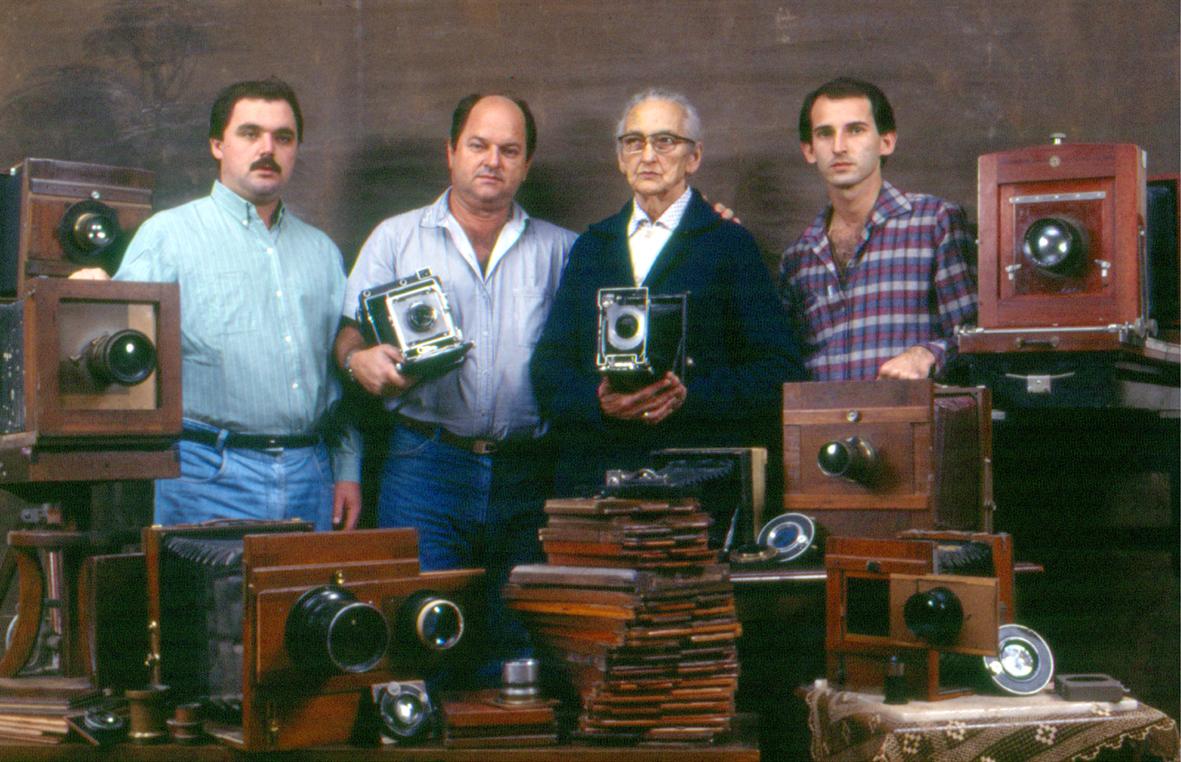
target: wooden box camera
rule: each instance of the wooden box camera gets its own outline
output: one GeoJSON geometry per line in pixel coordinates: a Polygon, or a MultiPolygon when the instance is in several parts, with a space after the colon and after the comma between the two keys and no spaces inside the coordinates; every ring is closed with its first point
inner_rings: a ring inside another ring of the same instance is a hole
{"type": "Polygon", "coordinates": [[[225,727],[215,735],[234,746],[251,751],[272,751],[346,742],[363,722],[373,684],[418,677],[441,660],[462,657],[466,633],[481,626],[468,616],[482,599],[483,570],[419,572],[416,532],[410,528],[311,534],[305,522],[146,527],[143,538],[148,573],[150,630],[155,682],[170,686],[177,701],[202,701],[225,727]]]}
{"type": "Polygon", "coordinates": [[[805,513],[834,535],[892,537],[902,530],[913,528],[989,531],[991,527],[991,406],[987,388],[938,387],[929,381],[878,380],[870,381],[785,383],[784,387],[784,511],[805,513]]]}
{"type": "Polygon", "coordinates": [[[0,296],[11,298],[22,295],[25,280],[38,276],[63,277],[82,267],[101,267],[113,274],[135,229],[150,216],[154,174],[148,170],[52,160],[30,158],[15,166],[0,179],[0,296]]]}
{"type": "Polygon", "coordinates": [[[969,692],[963,686],[945,685],[940,678],[941,653],[994,656],[998,653],[1000,624],[1012,622],[1014,605],[1012,544],[1009,535],[914,530],[897,539],[829,537],[825,555],[826,574],[826,643],[828,679],[851,689],[881,689],[891,655],[900,660],[909,694],[935,700],[969,692]]]}
{"type": "Polygon", "coordinates": [[[0,304],[0,395],[0,457],[4,465],[0,481],[43,481],[151,478],[176,474],[175,456],[167,450],[181,431],[181,374],[178,288],[173,284],[38,279],[29,282],[23,299],[0,304]],[[128,457],[110,455],[122,449],[128,457]]]}
{"type": "Polygon", "coordinates": [[[1140,148],[1131,144],[1052,144],[984,155],[979,158],[979,331],[964,332],[959,345],[964,352],[1056,351],[1115,349],[1132,334],[1142,338],[1152,331],[1147,311],[1150,298],[1145,270],[1146,158],[1140,148]]]}

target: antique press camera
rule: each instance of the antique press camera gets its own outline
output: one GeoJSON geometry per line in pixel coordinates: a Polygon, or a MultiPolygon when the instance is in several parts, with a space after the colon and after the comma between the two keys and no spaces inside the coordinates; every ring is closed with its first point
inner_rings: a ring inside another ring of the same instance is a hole
{"type": "Polygon", "coordinates": [[[609,379],[613,388],[621,391],[636,390],[654,382],[670,370],[683,379],[688,362],[686,347],[687,313],[687,294],[651,295],[646,287],[630,288],[606,288],[598,290],[597,299],[599,320],[596,359],[596,368],[609,379]]]}
{"type": "Polygon", "coordinates": [[[386,343],[401,349],[404,357],[398,372],[421,377],[431,377],[441,375],[460,365],[466,354],[474,345],[472,341],[464,341],[461,329],[455,324],[446,294],[439,279],[427,267],[411,276],[363,291],[360,296],[357,316],[362,332],[371,343],[386,343]]]}

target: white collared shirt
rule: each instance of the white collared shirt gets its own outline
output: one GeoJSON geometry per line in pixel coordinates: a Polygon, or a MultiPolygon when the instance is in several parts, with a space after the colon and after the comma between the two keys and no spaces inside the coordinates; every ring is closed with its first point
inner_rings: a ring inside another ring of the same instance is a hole
{"type": "Polygon", "coordinates": [[[654,223],[640,206],[637,200],[633,200],[633,212],[627,224],[629,249],[635,283],[637,286],[643,283],[652,266],[681,220],[691,197],[691,189],[687,187],[684,193],[666,209],[654,223]]]}

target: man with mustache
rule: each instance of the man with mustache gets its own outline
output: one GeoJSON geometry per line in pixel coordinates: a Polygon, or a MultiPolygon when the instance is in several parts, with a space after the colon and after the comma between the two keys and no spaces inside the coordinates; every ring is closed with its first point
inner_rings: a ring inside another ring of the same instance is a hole
{"type": "MultiPolygon", "coordinates": [[[[383,400],[393,422],[378,498],[378,525],[417,528],[422,570],[485,566],[493,647],[499,658],[515,655],[527,649],[522,631],[505,618],[499,591],[513,565],[543,560],[536,530],[544,523],[542,507],[553,474],[541,436],[544,431],[528,376],[528,360],[548,311],[575,234],[528,215],[513,199],[527,174],[536,144],[536,125],[525,101],[498,95],[471,95],[460,100],[454,111],[446,154],[452,184],[434,203],[384,220],[365,242],[347,282],[344,322],[334,349],[340,365],[366,392],[383,400]],[[420,378],[401,371],[402,352],[387,343],[368,348],[353,318],[361,291],[409,276],[426,267],[442,280],[456,323],[475,345],[460,367],[436,378],[420,378]]],[[[485,678],[498,674],[490,661],[485,678]]]]}
{"type": "Polygon", "coordinates": [[[809,376],[815,380],[894,378],[924,378],[941,374],[955,351],[954,328],[975,321],[974,244],[960,207],[933,196],[901,192],[881,177],[886,158],[895,151],[897,137],[893,111],[884,93],[872,83],[840,77],[821,86],[806,96],[798,118],[801,149],[807,162],[815,165],[826,187],[829,204],[780,259],[780,293],[799,335],[809,376]]]}
{"type": "Polygon", "coordinates": [[[648,465],[650,451],[667,447],[773,446],[779,437],[779,404],[782,382],[802,378],[802,367],[773,284],[753,238],[744,228],[719,216],[688,183],[702,160],[703,143],[698,112],[682,94],[652,88],[633,97],[624,110],[616,130],[616,159],[633,195],[618,213],[592,226],[577,240],[532,362],[532,376],[543,413],[553,423],[559,446],[556,492],[560,495],[580,494],[603,484],[606,469],[632,470],[648,465]],[[596,293],[600,288],[647,286],[651,295],[688,293],[687,355],[693,359],[684,379],[671,371],[638,390],[617,388],[595,369],[598,322],[596,293]]]}
{"type": "MultiPolygon", "coordinates": [[[[179,283],[181,300],[183,431],[179,447],[181,477],[155,482],[155,523],[191,523],[214,519],[307,519],[320,529],[355,527],[360,507],[359,462],[351,447],[336,448],[334,470],[321,430],[339,386],[332,376],[330,350],[339,322],[345,279],[340,251],[324,233],[299,220],[279,199],[294,170],[303,131],[302,114],[294,91],[283,81],[273,79],[233,83],[219,94],[211,110],[209,142],[220,171],[209,196],[154,215],[137,230],[114,277],[118,280],[179,283]]],[[[74,274],[97,278],[102,270],[74,274]]]]}

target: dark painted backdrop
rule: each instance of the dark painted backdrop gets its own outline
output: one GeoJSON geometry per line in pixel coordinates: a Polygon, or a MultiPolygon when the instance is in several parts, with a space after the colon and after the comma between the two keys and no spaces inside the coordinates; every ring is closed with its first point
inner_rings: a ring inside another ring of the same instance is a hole
{"type": "MultiPolygon", "coordinates": [[[[899,148],[886,173],[900,187],[951,197],[975,213],[977,155],[1041,142],[1057,130],[1078,141],[1137,143],[1148,151],[1150,173],[1179,171],[1179,12],[1176,0],[1070,0],[674,1],[560,2],[556,0],[284,0],[280,2],[217,0],[1,0],[0,22],[0,167],[34,156],[147,167],[157,172],[157,206],[172,206],[207,192],[215,171],[206,142],[208,110],[217,89],[238,79],[277,75],[293,83],[304,102],[306,139],[288,201],[304,218],[328,231],[350,261],[367,233],[384,216],[431,201],[447,183],[443,147],[452,105],[467,92],[506,89],[531,101],[539,122],[540,145],[522,200],[530,211],[576,230],[614,211],[627,197],[614,165],[611,132],[627,96],[654,83],[682,90],[700,106],[706,129],[705,162],[697,182],[710,196],[734,206],[755,234],[770,265],[815,214],[824,197],[813,170],[799,156],[795,123],[800,100],[809,89],[842,72],[878,81],[892,98],[899,118],[899,148]]],[[[1012,500],[999,507],[998,527],[1015,529],[1019,557],[1046,563],[1047,573],[1026,585],[1022,616],[1044,630],[1068,671],[1106,671],[1122,679],[1142,698],[1178,716],[1177,563],[1157,547],[1111,552],[1078,546],[1076,523],[1141,525],[1168,538],[1167,484],[1131,490],[1125,478],[1103,478],[1107,463],[1082,485],[1041,485],[1038,499],[1012,500]],[[1090,504],[1041,505],[1049,492],[1096,497],[1090,504]],[[1026,538],[1039,534],[1058,538],[1041,547],[1026,538]]]]}
{"type": "Polygon", "coordinates": [[[1178,171],[1178,6],[1174,0],[936,2],[932,0],[790,2],[657,0],[601,2],[473,0],[286,0],[279,2],[92,0],[4,1],[0,9],[0,161],[10,164],[29,155],[150,167],[158,173],[157,205],[170,206],[206,192],[215,170],[205,140],[209,104],[219,87],[237,79],[275,74],[292,82],[302,98],[307,122],[303,154],[289,201],[305,218],[329,232],[350,260],[372,226],[385,216],[430,201],[446,184],[443,143],[454,101],[471,91],[508,89],[530,101],[539,120],[540,146],[522,199],[530,211],[579,231],[615,210],[627,195],[614,166],[611,133],[622,102],[636,90],[655,83],[682,90],[699,105],[706,126],[705,162],[697,184],[712,197],[735,206],[771,261],[810,220],[823,198],[815,176],[799,155],[794,122],[806,90],[841,72],[867,77],[883,85],[898,111],[900,145],[887,176],[905,188],[937,193],[975,209],[976,156],[1042,141],[1058,130],[1078,141],[1134,141],[1149,151],[1151,172],[1178,171]]]}

